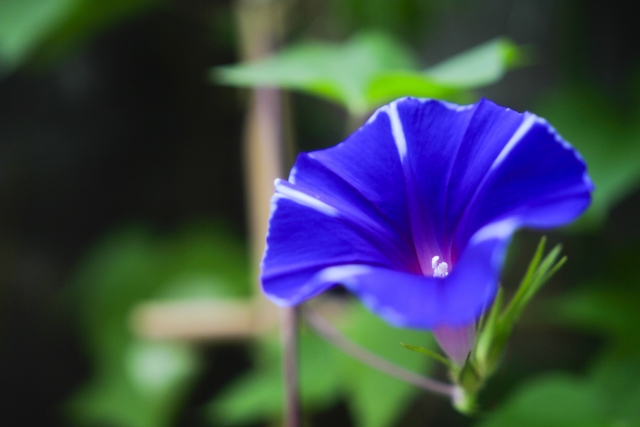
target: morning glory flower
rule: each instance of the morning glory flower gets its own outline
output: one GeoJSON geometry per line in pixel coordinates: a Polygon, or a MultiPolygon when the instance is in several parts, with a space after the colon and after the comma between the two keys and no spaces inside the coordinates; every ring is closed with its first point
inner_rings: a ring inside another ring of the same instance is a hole
{"type": "Polygon", "coordinates": [[[514,232],[521,227],[547,229],[571,223],[589,206],[593,185],[582,158],[545,120],[527,112],[521,114],[483,99],[476,104],[461,106],[441,101],[404,98],[378,109],[364,125],[336,147],[299,155],[288,179],[276,181],[261,279],[266,296],[281,307],[299,304],[339,284],[358,296],[365,306],[395,326],[433,330],[446,353],[457,362],[464,362],[473,334],[475,321],[489,307],[496,293],[506,249],[514,232]]]}

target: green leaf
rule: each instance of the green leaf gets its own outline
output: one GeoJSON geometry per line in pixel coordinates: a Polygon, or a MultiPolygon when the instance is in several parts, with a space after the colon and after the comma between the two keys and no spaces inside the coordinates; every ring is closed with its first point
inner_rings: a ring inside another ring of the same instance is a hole
{"type": "Polygon", "coordinates": [[[467,87],[450,85],[442,83],[420,71],[402,70],[377,74],[371,81],[367,89],[366,96],[368,103],[372,109],[387,103],[395,99],[406,96],[411,96],[425,98],[445,99],[461,103],[472,102],[473,97],[470,93],[466,91],[467,87]]]}
{"type": "Polygon", "coordinates": [[[576,148],[584,158],[588,166],[588,171],[596,186],[591,206],[575,226],[591,228],[601,225],[611,209],[626,196],[638,188],[640,181],[640,164],[637,160],[640,156],[640,125],[634,114],[627,122],[613,103],[597,93],[590,87],[575,86],[556,89],[540,103],[536,111],[556,127],[560,134],[576,148]]]}
{"type": "Polygon", "coordinates": [[[402,46],[388,37],[378,33],[366,33],[356,36],[342,45],[337,45],[315,42],[302,43],[285,49],[273,56],[262,61],[216,68],[213,73],[214,80],[223,84],[239,86],[264,86],[299,90],[342,104],[352,115],[360,116],[389,101],[404,96],[443,98],[463,102],[473,99],[468,90],[498,81],[509,68],[519,63],[519,50],[511,42],[502,39],[489,42],[424,71],[416,69],[413,59],[402,46]]]}
{"type": "Polygon", "coordinates": [[[56,26],[70,15],[77,1],[73,0],[1,0],[0,5],[0,76],[20,64],[38,45],[48,35],[53,31],[56,26]]]}
{"type": "Polygon", "coordinates": [[[584,386],[582,382],[571,377],[557,375],[559,376],[549,376],[530,383],[519,392],[510,398],[503,406],[484,421],[479,424],[480,427],[551,427],[603,427],[612,425],[606,420],[601,407],[598,395],[584,386]]]}
{"type": "Polygon", "coordinates": [[[379,72],[387,70],[412,68],[414,61],[408,52],[394,40],[380,33],[364,33],[354,37],[342,45],[314,42],[304,42],[286,49],[267,59],[251,63],[215,68],[213,76],[218,83],[239,86],[267,86],[301,90],[345,105],[352,112],[364,113],[370,108],[366,96],[367,87],[371,79],[379,72]]]}
{"type": "Polygon", "coordinates": [[[630,425],[640,425],[640,386],[637,380],[640,375],[639,353],[622,356],[615,353],[609,353],[602,357],[590,372],[589,381],[595,392],[599,394],[599,399],[608,417],[615,420],[620,424],[626,422],[630,425]]]}
{"type": "Polygon", "coordinates": [[[111,0],[107,1],[93,0],[1,0],[0,5],[0,78],[34,56],[46,61],[54,60],[67,53],[70,49],[78,47],[112,25],[161,4],[164,0],[111,0]]]}
{"type": "Polygon", "coordinates": [[[506,39],[496,39],[459,54],[423,71],[407,70],[389,71],[377,74],[372,80],[368,88],[367,97],[370,107],[378,106],[400,97],[409,96],[445,99],[462,103],[472,101],[473,97],[468,90],[495,83],[501,79],[508,70],[524,63],[524,54],[516,45],[506,39]]]}
{"type": "Polygon", "coordinates": [[[619,426],[637,426],[640,422],[640,386],[637,380],[640,370],[637,354],[630,357],[621,357],[609,354],[599,360],[586,376],[582,377],[566,375],[552,374],[526,384],[513,396],[486,420],[479,427],[497,427],[517,425],[527,427],[619,426]]]}
{"type": "MultiPolygon", "coordinates": [[[[337,350],[317,336],[304,328],[301,335],[299,364],[300,368],[302,401],[307,411],[319,410],[335,402],[336,397],[345,396],[359,427],[381,427],[393,425],[409,400],[417,391],[414,387],[364,365],[337,350]]],[[[279,342],[276,336],[261,343],[258,349],[258,367],[235,383],[210,404],[208,413],[213,423],[240,424],[265,420],[279,420],[283,408],[279,342]]],[[[398,345],[398,340],[408,340],[435,345],[429,334],[414,331],[395,329],[367,311],[359,305],[354,305],[339,320],[340,329],[350,338],[367,349],[410,370],[419,371],[425,369],[425,358],[416,353],[408,352],[398,345]]]]}
{"type": "Polygon", "coordinates": [[[461,88],[473,88],[488,85],[496,82],[501,79],[508,70],[525,62],[525,53],[508,39],[500,38],[483,44],[455,56],[438,64],[424,71],[425,75],[432,78],[436,82],[445,86],[461,88]]]}
{"type": "Polygon", "coordinates": [[[589,332],[593,332],[614,338],[617,346],[633,349],[640,352],[640,342],[637,332],[640,328],[640,313],[637,308],[640,297],[640,291],[636,290],[637,283],[622,289],[614,281],[598,280],[593,282],[585,289],[578,290],[568,294],[556,301],[556,305],[561,321],[589,332]]]}

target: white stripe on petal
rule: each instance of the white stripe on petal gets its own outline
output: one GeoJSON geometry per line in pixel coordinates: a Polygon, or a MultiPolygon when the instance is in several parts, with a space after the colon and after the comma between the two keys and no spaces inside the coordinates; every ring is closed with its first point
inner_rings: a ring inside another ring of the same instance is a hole
{"type": "Polygon", "coordinates": [[[296,182],[297,169],[296,165],[294,165],[291,170],[290,173],[288,180],[291,184],[295,184],[296,182]]]}
{"type": "Polygon", "coordinates": [[[487,225],[476,232],[472,239],[472,243],[475,244],[488,240],[505,238],[512,234],[519,224],[512,218],[508,218],[503,220],[493,223],[487,225]]]}
{"type": "Polygon", "coordinates": [[[407,145],[401,121],[400,120],[397,108],[397,102],[392,102],[394,103],[389,104],[386,111],[390,119],[392,133],[399,155],[402,162],[405,160],[407,151],[407,145]]]}
{"type": "Polygon", "coordinates": [[[538,117],[530,113],[525,113],[525,118],[524,120],[496,158],[491,167],[490,170],[492,170],[499,166],[502,162],[512,150],[515,146],[526,134],[531,128],[534,124],[538,122],[538,117]]]}
{"type": "Polygon", "coordinates": [[[330,267],[325,269],[320,272],[319,279],[322,282],[340,282],[353,277],[354,276],[361,275],[369,273],[372,270],[368,267],[360,265],[345,265],[341,266],[330,267]]]}
{"type": "Polygon", "coordinates": [[[282,197],[295,202],[301,205],[311,208],[324,214],[333,217],[339,216],[339,213],[337,209],[320,200],[302,192],[281,184],[279,180],[276,183],[276,193],[274,197],[277,201],[278,196],[282,197]]]}
{"type": "Polygon", "coordinates": [[[376,120],[378,116],[381,111],[386,111],[387,106],[383,106],[383,107],[378,108],[369,118],[366,122],[366,124],[368,124],[372,123],[376,120]]]}

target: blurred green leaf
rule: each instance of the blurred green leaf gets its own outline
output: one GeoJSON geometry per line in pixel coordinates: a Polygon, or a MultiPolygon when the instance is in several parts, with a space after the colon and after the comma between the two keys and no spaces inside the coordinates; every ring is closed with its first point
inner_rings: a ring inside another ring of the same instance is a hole
{"type": "Polygon", "coordinates": [[[234,236],[220,226],[200,223],[186,228],[175,235],[159,237],[142,228],[130,228],[111,235],[94,249],[81,266],[74,282],[78,303],[80,320],[94,367],[94,374],[91,380],[70,402],[69,408],[76,423],[80,425],[108,425],[122,427],[159,427],[171,425],[173,417],[198,371],[198,358],[194,348],[180,343],[148,342],[133,336],[130,331],[129,320],[131,312],[136,305],[152,299],[176,299],[219,296],[245,296],[250,294],[248,271],[243,247],[234,236]]]}
{"type": "Polygon", "coordinates": [[[301,90],[343,104],[352,112],[365,113],[370,107],[366,97],[367,85],[376,74],[386,70],[414,68],[414,60],[406,50],[394,40],[380,33],[364,33],[354,37],[343,45],[338,45],[316,42],[307,42],[292,46],[267,59],[251,63],[214,68],[214,79],[220,83],[241,86],[268,86],[301,90]]]}
{"type": "Polygon", "coordinates": [[[379,74],[374,77],[367,88],[366,97],[368,101],[369,109],[374,109],[391,101],[404,96],[411,96],[425,98],[431,98],[444,99],[462,103],[471,102],[473,98],[472,94],[466,91],[467,87],[457,87],[450,85],[441,83],[420,71],[404,70],[399,70],[379,74]]]}
{"type": "Polygon", "coordinates": [[[559,376],[549,376],[539,380],[528,383],[526,387],[510,398],[506,404],[478,425],[481,427],[575,427],[603,427],[612,425],[604,416],[597,394],[586,388],[582,382],[571,377],[557,375],[559,376]]]}
{"type": "MultiPolygon", "coordinates": [[[[392,425],[401,413],[411,396],[416,393],[416,389],[409,385],[370,368],[350,358],[305,329],[301,335],[300,370],[302,399],[306,409],[319,410],[331,404],[341,397],[346,398],[358,425],[366,427],[379,427],[392,425]]],[[[277,420],[281,413],[283,405],[279,345],[275,337],[262,343],[258,349],[258,368],[239,380],[213,402],[210,407],[211,421],[237,424],[269,419],[277,420]]],[[[399,340],[435,344],[429,335],[415,331],[394,329],[360,306],[356,304],[340,319],[340,329],[358,344],[394,362],[414,371],[425,370],[425,358],[416,353],[407,351],[399,345],[399,340]]]]}
{"type": "Polygon", "coordinates": [[[521,426],[525,427],[622,426],[640,426],[640,385],[637,380],[640,370],[640,359],[636,356],[623,358],[609,354],[599,360],[587,376],[581,378],[576,376],[552,374],[528,383],[485,421],[480,423],[480,427],[521,426]]]}
{"type": "Polygon", "coordinates": [[[468,90],[491,84],[500,80],[508,70],[524,63],[525,57],[521,49],[507,39],[496,39],[459,54],[423,71],[413,71],[409,70],[397,71],[376,75],[369,86],[367,96],[372,106],[377,106],[403,96],[411,96],[447,99],[458,102],[470,102],[472,97],[468,90]]]}
{"type": "MultiPolygon", "coordinates": [[[[282,391],[283,393],[280,345],[278,337],[274,336],[263,339],[257,349],[258,367],[244,375],[225,391],[221,397],[213,402],[209,409],[213,420],[220,420],[227,424],[240,424],[270,419],[278,420],[281,416],[283,405],[282,391]]],[[[342,356],[334,349],[329,347],[317,337],[305,332],[300,335],[300,361],[299,370],[301,398],[306,410],[323,408],[332,403],[339,397],[340,384],[339,371],[333,368],[339,364],[338,359],[342,356]]]]}
{"type": "Polygon", "coordinates": [[[576,225],[593,227],[602,223],[612,208],[627,195],[638,187],[640,180],[640,126],[635,118],[626,123],[613,104],[587,87],[572,87],[555,91],[543,99],[536,110],[541,116],[546,118],[560,133],[569,142],[582,154],[588,166],[588,171],[596,186],[591,207],[576,225]]]}
{"type": "Polygon", "coordinates": [[[38,60],[45,62],[51,62],[77,48],[81,47],[90,40],[102,32],[120,23],[163,4],[167,0],[75,0],[75,6],[71,12],[43,41],[38,51],[38,60]]]}
{"type": "Polygon", "coordinates": [[[300,90],[342,104],[353,115],[360,116],[389,101],[402,96],[412,96],[442,98],[454,100],[467,100],[472,97],[466,90],[497,82],[508,69],[520,63],[521,56],[517,47],[507,40],[500,39],[489,42],[454,57],[436,66],[423,71],[417,70],[413,59],[401,45],[381,33],[363,33],[340,45],[315,42],[302,43],[283,50],[277,54],[264,60],[213,69],[213,79],[219,83],[238,86],[264,86],[300,90]]]}
{"type": "Polygon", "coordinates": [[[524,51],[508,39],[500,38],[485,43],[455,56],[438,64],[424,71],[425,74],[441,84],[454,87],[469,88],[484,86],[497,82],[509,69],[524,64],[527,59],[524,51]]]}
{"type": "Polygon", "coordinates": [[[630,290],[626,292],[610,288],[612,284],[605,281],[593,282],[593,287],[575,292],[562,298],[562,318],[574,325],[585,327],[590,331],[600,332],[614,337],[619,342],[628,342],[635,343],[639,341],[636,335],[640,327],[640,313],[637,308],[638,301],[640,301],[640,290],[630,290]]]}
{"type": "Polygon", "coordinates": [[[121,21],[162,3],[165,0],[111,0],[107,1],[95,0],[1,0],[0,5],[0,77],[16,68],[33,55],[48,61],[55,59],[111,26],[121,21]]]}
{"type": "Polygon", "coordinates": [[[611,353],[604,356],[594,367],[591,372],[590,381],[599,395],[599,399],[608,417],[613,420],[615,425],[631,425],[636,426],[640,425],[640,385],[637,380],[640,376],[640,358],[638,353],[632,355],[622,356],[615,353],[611,353]]]}
{"type": "Polygon", "coordinates": [[[68,17],[77,1],[73,0],[1,0],[0,5],[0,75],[16,66],[30,54],[33,50],[60,22],[68,17]]]}

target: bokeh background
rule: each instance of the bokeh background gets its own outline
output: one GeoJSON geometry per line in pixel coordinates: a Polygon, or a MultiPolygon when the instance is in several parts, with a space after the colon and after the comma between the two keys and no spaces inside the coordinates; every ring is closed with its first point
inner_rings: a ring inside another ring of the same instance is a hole
{"type": "MultiPolygon", "coordinates": [[[[413,56],[416,69],[424,69],[498,37],[508,37],[524,59],[497,74],[494,80],[446,95],[472,101],[482,95],[513,109],[532,111],[546,118],[584,154],[597,187],[593,208],[577,224],[548,236],[552,243],[562,242],[569,261],[526,312],[509,346],[502,368],[482,394],[483,417],[470,418],[457,414],[445,400],[414,389],[345,358],[306,330],[302,330],[302,370],[306,423],[318,426],[640,426],[640,191],[640,35],[636,26],[640,5],[624,0],[243,0],[0,0],[0,392],[0,423],[4,426],[73,426],[138,427],[244,425],[280,425],[280,391],[276,327],[242,329],[243,310],[253,309],[255,264],[252,260],[244,144],[251,91],[212,78],[212,67],[236,63],[247,55],[237,23],[242,10],[278,3],[274,48],[284,49],[304,39],[340,44],[363,32],[381,34],[413,56]],[[161,339],[136,323],[146,309],[159,310],[161,339]],[[197,323],[211,321],[235,332],[224,334],[197,323]],[[187,318],[173,335],[168,329],[187,318]]],[[[327,147],[340,141],[353,120],[342,104],[318,97],[300,86],[282,95],[289,152],[327,147]]],[[[336,295],[340,301],[334,320],[350,338],[412,369],[442,378],[442,369],[397,345],[401,341],[432,346],[429,334],[394,330],[361,309],[345,295],[336,295]]],[[[508,291],[515,288],[541,235],[524,231],[512,243],[503,283],[508,291]]]]}

